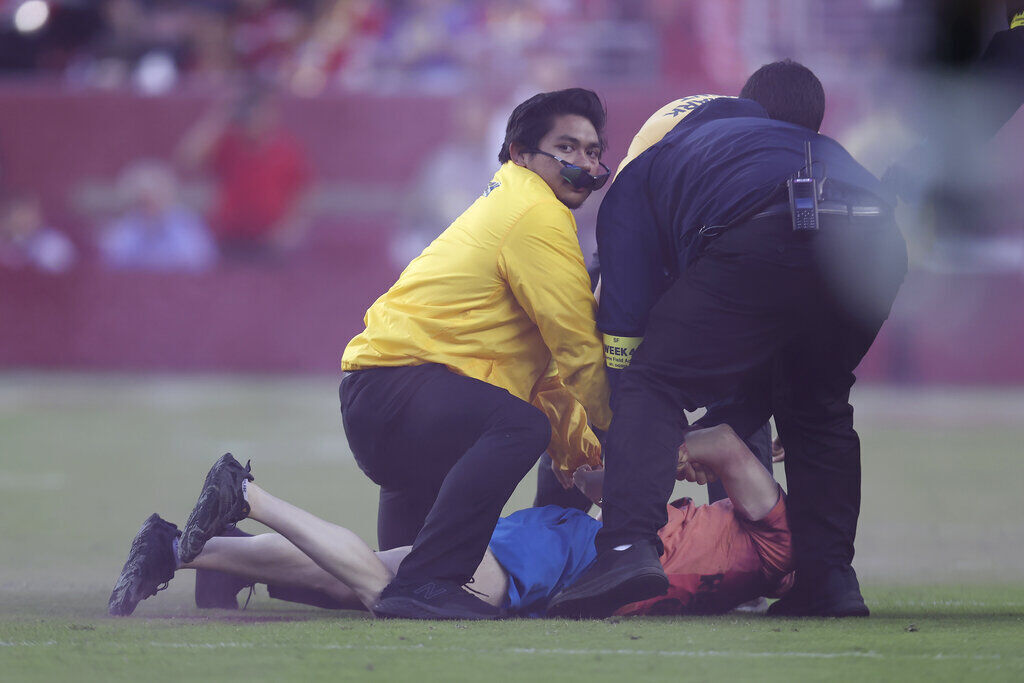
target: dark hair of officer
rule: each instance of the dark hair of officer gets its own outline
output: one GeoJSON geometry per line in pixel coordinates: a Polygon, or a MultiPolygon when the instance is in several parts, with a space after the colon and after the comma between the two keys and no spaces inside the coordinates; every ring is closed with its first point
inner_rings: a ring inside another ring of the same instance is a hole
{"type": "Polygon", "coordinates": [[[763,65],[751,75],[740,92],[740,97],[756,101],[765,108],[770,118],[803,126],[817,132],[823,119],[825,107],[825,97],[822,84],[810,69],[794,61],[787,59],[763,65]]]}
{"type": "Polygon", "coordinates": [[[537,94],[518,105],[511,114],[507,124],[505,138],[498,156],[499,162],[503,164],[511,160],[510,145],[515,142],[528,149],[536,148],[540,141],[552,127],[555,117],[570,114],[576,114],[589,120],[593,125],[603,148],[605,144],[603,132],[606,119],[606,110],[595,92],[580,88],[571,88],[562,90],[537,94]]]}

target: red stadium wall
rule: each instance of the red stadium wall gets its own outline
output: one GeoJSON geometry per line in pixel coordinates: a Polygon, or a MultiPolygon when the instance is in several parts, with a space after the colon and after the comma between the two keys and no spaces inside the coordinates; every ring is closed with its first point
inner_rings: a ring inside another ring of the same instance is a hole
{"type": "MultiPolygon", "coordinates": [[[[380,192],[394,200],[369,208],[356,205],[318,222],[309,246],[289,260],[258,266],[222,266],[203,274],[116,273],[88,261],[60,277],[0,270],[0,368],[45,368],[114,370],[335,372],[345,342],[360,329],[363,311],[398,275],[387,256],[388,239],[395,226],[403,192],[419,165],[449,129],[454,101],[442,98],[341,97],[314,101],[284,101],[283,117],[309,150],[315,175],[335,187],[348,187],[358,193],[380,192]]],[[[11,88],[0,88],[0,188],[28,191],[40,196],[49,220],[70,232],[87,254],[91,228],[75,208],[72,198],[84,179],[113,177],[130,160],[142,157],[168,158],[185,130],[209,103],[205,98],[143,98],[121,94],[67,94],[44,88],[11,88]]],[[[909,277],[891,319],[858,373],[864,379],[909,382],[1024,383],[1024,282],[1020,275],[939,275],[916,272],[909,277]]],[[[619,161],[633,131],[667,98],[658,93],[608,92],[610,161],[619,161]]]]}
{"type": "MultiPolygon", "coordinates": [[[[126,370],[336,372],[343,345],[360,330],[363,311],[390,283],[394,275],[384,262],[366,251],[354,250],[346,256],[332,256],[330,262],[310,261],[275,267],[269,271],[235,266],[200,275],[120,274],[83,269],[59,278],[42,275],[0,274],[0,367],[126,370]]],[[[1024,355],[1020,341],[1024,338],[1024,285],[1019,278],[965,277],[941,278],[914,272],[908,279],[889,322],[857,373],[862,379],[899,382],[1017,384],[1024,382],[1024,355]]]]}
{"type": "Polygon", "coordinates": [[[64,276],[0,273],[0,367],[183,371],[336,371],[345,342],[359,331],[364,310],[390,283],[394,274],[373,247],[349,250],[325,260],[314,258],[269,267],[228,266],[203,274],[117,273],[79,268],[64,276]]]}

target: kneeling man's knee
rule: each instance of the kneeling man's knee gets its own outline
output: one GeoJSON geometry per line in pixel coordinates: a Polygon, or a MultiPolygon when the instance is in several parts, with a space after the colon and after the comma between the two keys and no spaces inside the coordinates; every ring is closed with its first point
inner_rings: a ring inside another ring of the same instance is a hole
{"type": "Polygon", "coordinates": [[[511,437],[516,439],[521,446],[524,453],[531,453],[538,457],[547,449],[551,439],[551,426],[546,416],[539,410],[526,402],[520,402],[514,409],[507,411],[504,417],[504,425],[511,437]]]}

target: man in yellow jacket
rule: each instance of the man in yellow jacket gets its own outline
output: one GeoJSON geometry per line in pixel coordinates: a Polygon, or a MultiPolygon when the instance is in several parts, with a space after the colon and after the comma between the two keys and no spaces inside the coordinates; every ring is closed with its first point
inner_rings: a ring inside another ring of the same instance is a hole
{"type": "MultiPolygon", "coordinates": [[[[359,466],[381,488],[378,527],[381,549],[412,543],[413,549],[373,610],[380,616],[412,618],[496,618],[500,611],[464,589],[483,555],[505,502],[553,439],[549,418],[529,401],[550,409],[543,397],[568,393],[585,408],[589,421],[603,429],[610,421],[603,349],[595,322],[595,307],[571,212],[606,181],[609,171],[601,162],[605,110],[595,93],[579,88],[534,95],[511,113],[499,159],[502,165],[480,197],[410,264],[395,283],[365,314],[366,329],[349,343],[342,358],[341,408],[346,435],[359,466]]],[[[580,462],[566,463],[569,474],[580,462]]]]}

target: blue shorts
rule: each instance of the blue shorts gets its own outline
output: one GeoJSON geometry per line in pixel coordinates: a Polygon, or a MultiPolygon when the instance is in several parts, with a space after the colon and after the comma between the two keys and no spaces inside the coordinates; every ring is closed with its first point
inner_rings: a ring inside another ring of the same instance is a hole
{"type": "Polygon", "coordinates": [[[498,521],[490,542],[490,550],[509,575],[508,599],[506,607],[512,614],[535,617],[544,615],[549,600],[562,589],[571,584],[586,570],[596,557],[594,539],[601,526],[600,522],[579,510],[550,506],[520,510],[498,521]]]}

